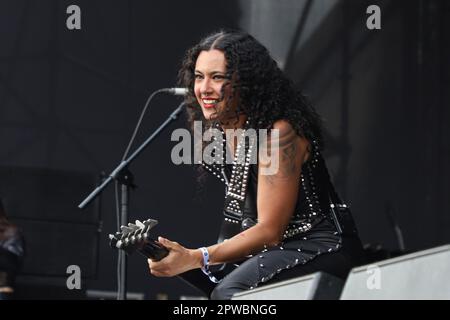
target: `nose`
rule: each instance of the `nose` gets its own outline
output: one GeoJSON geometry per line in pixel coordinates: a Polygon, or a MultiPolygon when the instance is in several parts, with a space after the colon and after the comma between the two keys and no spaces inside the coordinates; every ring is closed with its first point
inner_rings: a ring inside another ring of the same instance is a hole
{"type": "Polygon", "coordinates": [[[202,81],[200,88],[200,94],[201,92],[202,96],[206,96],[212,93],[212,88],[210,84],[210,80],[206,78],[202,81]]]}

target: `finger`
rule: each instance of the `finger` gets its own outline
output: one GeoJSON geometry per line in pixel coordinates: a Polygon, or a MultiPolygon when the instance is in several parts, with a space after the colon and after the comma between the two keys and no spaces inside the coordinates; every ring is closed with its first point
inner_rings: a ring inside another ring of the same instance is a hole
{"type": "Polygon", "coordinates": [[[158,238],[158,242],[160,242],[162,244],[167,243],[169,240],[160,236],[158,238]]]}
{"type": "Polygon", "coordinates": [[[153,260],[149,258],[147,261],[148,261],[148,264],[150,268],[159,268],[157,267],[161,265],[160,261],[153,260]]]}
{"type": "Polygon", "coordinates": [[[155,260],[151,258],[148,259],[150,265],[151,262],[153,264],[162,260],[155,260]]]}
{"type": "Polygon", "coordinates": [[[164,272],[160,272],[155,270],[151,270],[151,274],[154,276],[159,277],[166,277],[166,274],[164,272]]]}
{"type": "Polygon", "coordinates": [[[175,242],[173,242],[167,239],[162,237],[158,237],[158,241],[164,246],[169,249],[173,249],[177,247],[179,244],[175,242]]]}

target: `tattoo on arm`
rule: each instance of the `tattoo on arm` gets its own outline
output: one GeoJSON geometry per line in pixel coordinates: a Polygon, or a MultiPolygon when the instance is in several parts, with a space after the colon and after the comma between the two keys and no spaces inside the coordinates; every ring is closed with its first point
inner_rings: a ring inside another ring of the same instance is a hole
{"type": "MultiPolygon", "coordinates": [[[[290,127],[288,129],[280,130],[279,135],[278,147],[272,145],[270,140],[265,147],[268,150],[265,150],[266,154],[277,154],[279,161],[279,166],[278,170],[276,174],[262,176],[266,179],[266,181],[272,184],[276,178],[281,178],[281,179],[290,177],[297,172],[297,159],[299,150],[298,145],[297,135],[294,129],[290,127]]],[[[268,164],[261,163],[261,165],[267,167],[268,164]]]]}
{"type": "Polygon", "coordinates": [[[295,173],[296,169],[296,161],[298,149],[296,135],[295,131],[291,129],[280,136],[279,148],[280,156],[280,169],[279,171],[280,177],[288,177],[295,173]]]}

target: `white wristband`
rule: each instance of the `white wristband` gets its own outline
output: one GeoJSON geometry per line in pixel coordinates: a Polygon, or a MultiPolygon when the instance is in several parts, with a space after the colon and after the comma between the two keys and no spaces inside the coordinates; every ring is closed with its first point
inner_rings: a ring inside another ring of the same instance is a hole
{"type": "Polygon", "coordinates": [[[202,253],[203,263],[203,267],[201,268],[208,268],[209,264],[209,253],[206,247],[204,247],[200,248],[200,249],[202,253]]]}
{"type": "Polygon", "coordinates": [[[202,253],[203,262],[203,266],[201,269],[204,274],[208,276],[211,281],[215,283],[219,283],[220,281],[215,277],[214,277],[209,269],[209,264],[210,260],[209,257],[209,253],[206,247],[201,247],[200,249],[202,253]]]}

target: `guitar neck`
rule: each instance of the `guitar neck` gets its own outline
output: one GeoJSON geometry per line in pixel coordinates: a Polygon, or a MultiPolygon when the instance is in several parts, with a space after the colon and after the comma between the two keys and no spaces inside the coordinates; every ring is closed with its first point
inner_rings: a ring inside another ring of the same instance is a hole
{"type": "Polygon", "coordinates": [[[166,256],[168,255],[169,251],[168,249],[162,246],[151,240],[150,241],[146,241],[137,251],[142,255],[148,258],[153,260],[158,261],[162,259],[166,256]]]}

